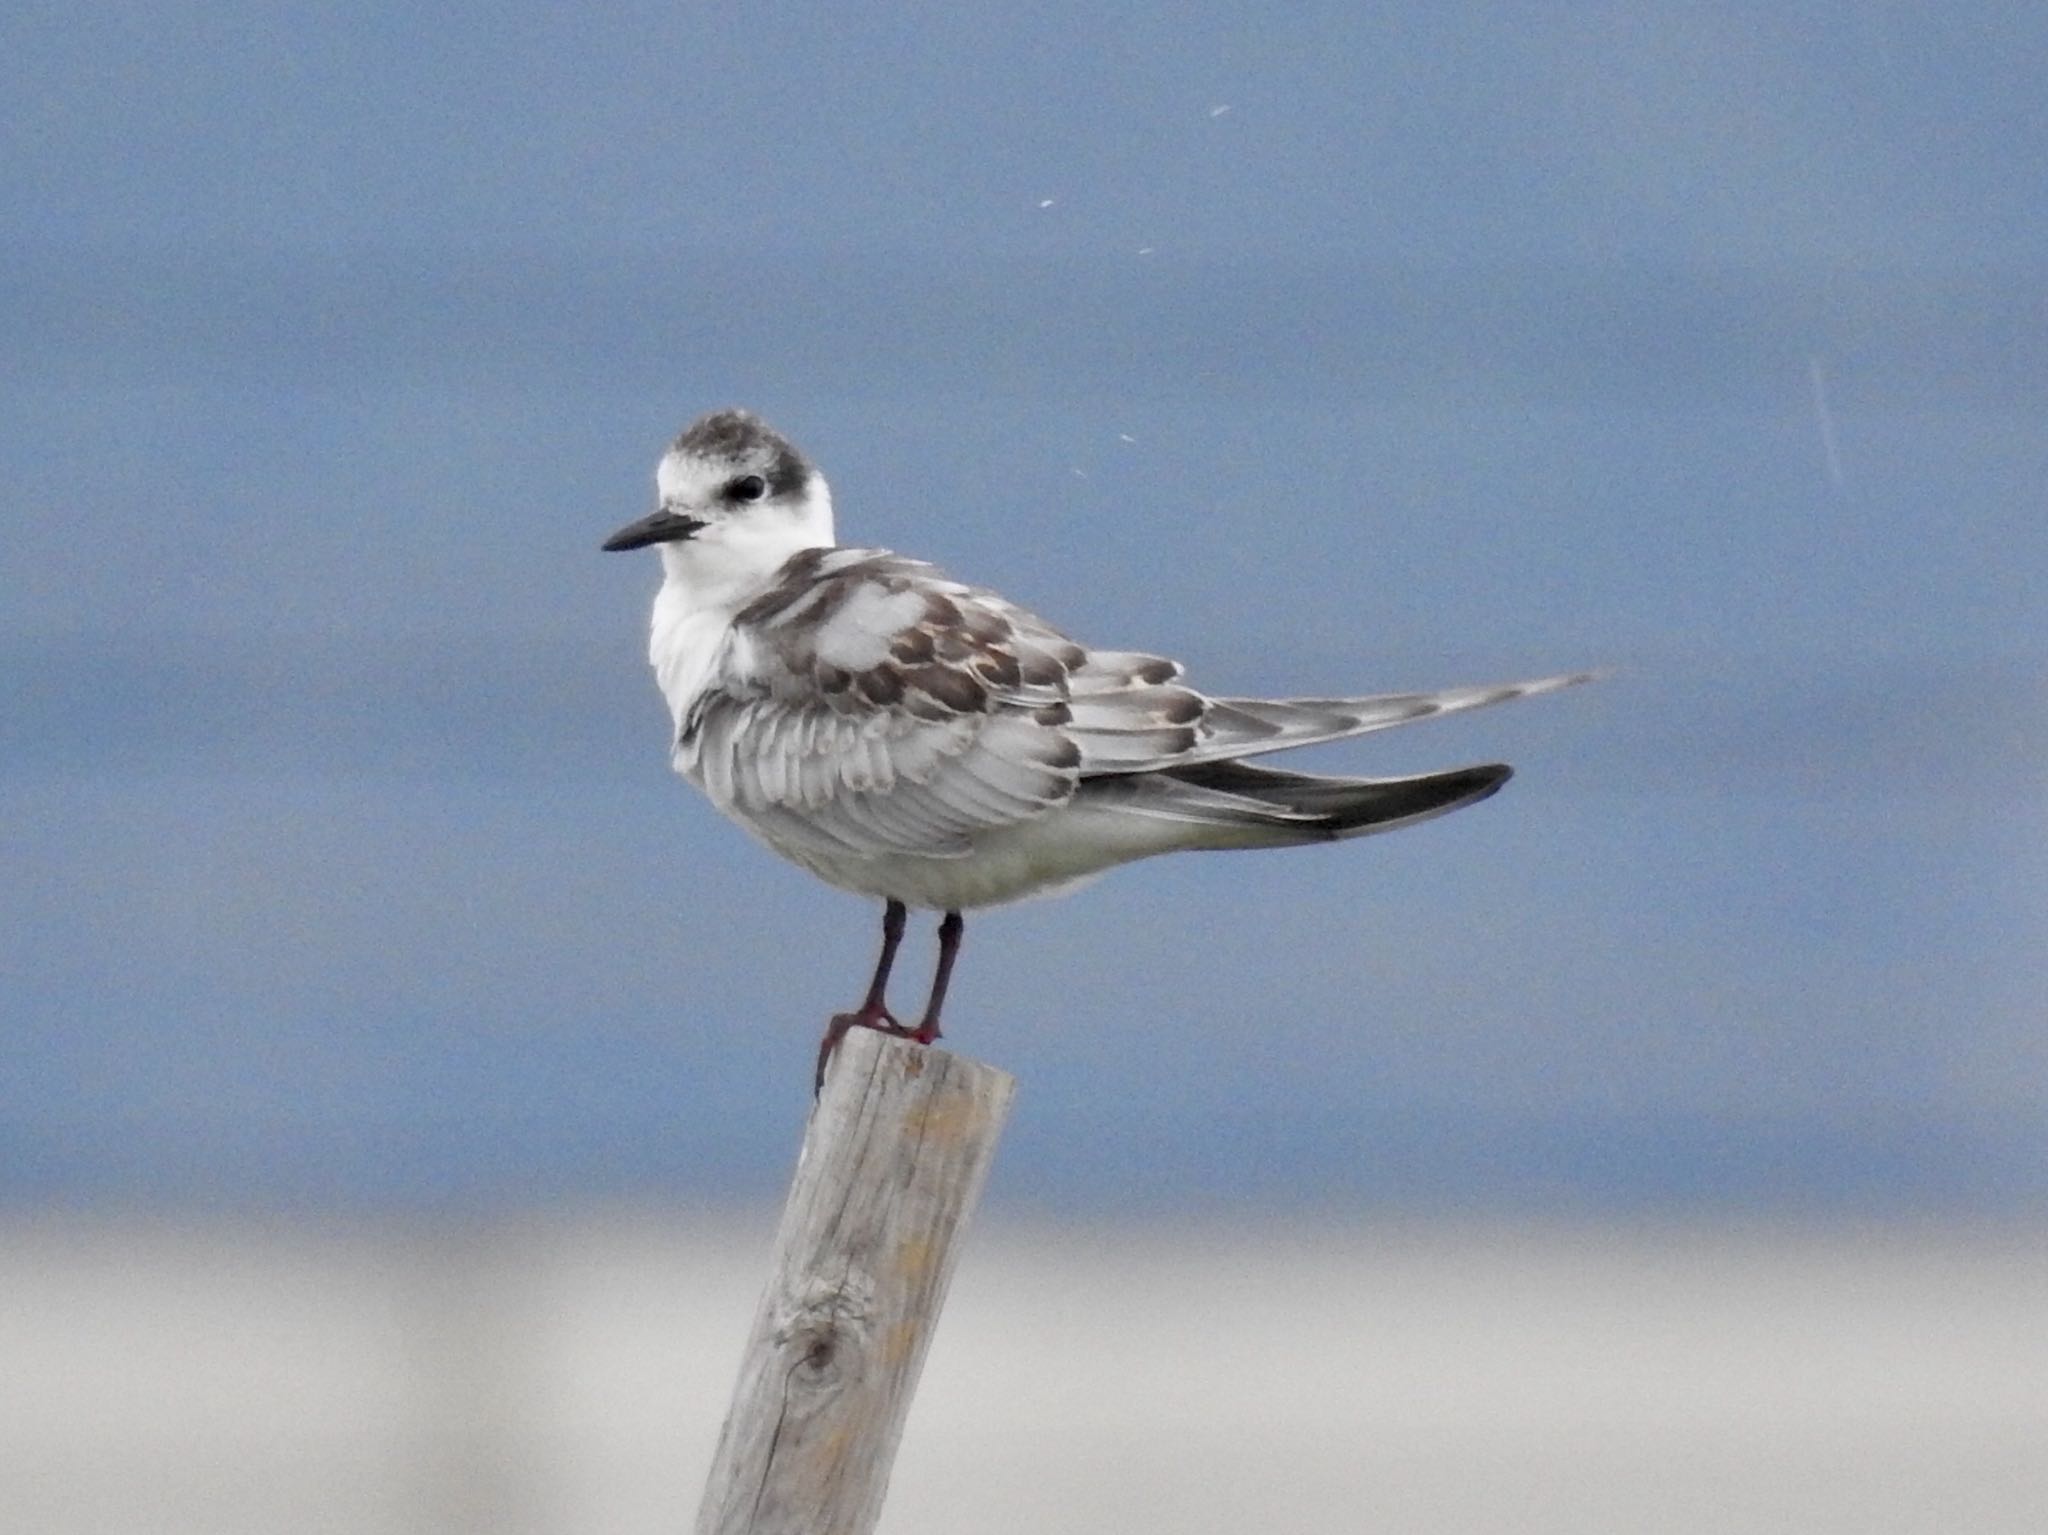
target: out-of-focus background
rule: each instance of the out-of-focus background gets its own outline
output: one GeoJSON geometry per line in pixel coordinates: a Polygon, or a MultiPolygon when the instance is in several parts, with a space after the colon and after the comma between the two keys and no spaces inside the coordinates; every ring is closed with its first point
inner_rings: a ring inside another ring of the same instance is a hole
{"type": "Polygon", "coordinates": [[[2048,1035],[2048,415],[2047,16],[2000,5],[1092,7],[274,5],[14,5],[0,31],[0,1345],[0,1527],[67,1531],[655,1531],[687,1521],[749,1315],[822,1021],[864,984],[876,914],[762,854],[671,776],[642,643],[656,562],[595,549],[647,505],[659,448],[700,410],[747,403],[787,430],[832,477],[844,537],[932,557],[1096,641],[1165,650],[1221,692],[1401,688],[1613,665],[1601,687],[1310,755],[1360,772],[1512,760],[1511,791],[1467,815],[1345,849],[1162,862],[972,924],[949,1022],[958,1047],[1018,1073],[1021,1098],[897,1472],[889,1529],[2037,1530],[2048,1526],[2048,1035]]]}

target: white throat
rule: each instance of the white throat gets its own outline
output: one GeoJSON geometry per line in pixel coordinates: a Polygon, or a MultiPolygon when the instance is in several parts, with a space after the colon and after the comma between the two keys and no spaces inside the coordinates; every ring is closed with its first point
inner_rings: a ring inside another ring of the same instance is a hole
{"type": "Polygon", "coordinates": [[[696,537],[659,546],[665,577],[654,603],[648,656],[679,730],[691,703],[706,684],[728,640],[734,615],[769,588],[785,561],[802,550],[835,545],[831,494],[822,476],[813,474],[798,497],[760,505],[710,522],[696,537]]]}

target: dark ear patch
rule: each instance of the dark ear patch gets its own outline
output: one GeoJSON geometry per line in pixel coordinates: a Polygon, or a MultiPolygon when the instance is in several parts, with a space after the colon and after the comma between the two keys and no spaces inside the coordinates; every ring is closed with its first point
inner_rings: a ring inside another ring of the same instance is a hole
{"type": "Polygon", "coordinates": [[[792,496],[801,491],[812,472],[809,465],[795,449],[785,442],[781,444],[780,450],[771,461],[765,476],[770,494],[776,497],[792,496]]]}

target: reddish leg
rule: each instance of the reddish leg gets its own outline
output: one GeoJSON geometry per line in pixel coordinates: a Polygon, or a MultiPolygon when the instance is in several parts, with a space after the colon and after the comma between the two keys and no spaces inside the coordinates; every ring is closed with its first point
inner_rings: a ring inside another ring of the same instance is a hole
{"type": "Polygon", "coordinates": [[[852,1027],[866,1027],[897,1035],[910,1033],[887,1010],[885,1002],[886,989],[893,963],[905,930],[907,911],[903,903],[891,899],[886,903],[883,919],[883,943],[876,969],[864,1001],[856,1011],[835,1015],[829,1022],[818,1051],[814,1092],[821,1090],[827,1065],[837,1046],[852,1027]]]}
{"type": "Polygon", "coordinates": [[[958,910],[947,912],[938,930],[939,942],[938,959],[931,992],[923,1018],[916,1028],[908,1032],[907,1037],[920,1043],[929,1045],[941,1036],[940,1016],[951,974],[964,932],[964,921],[958,910]]]}

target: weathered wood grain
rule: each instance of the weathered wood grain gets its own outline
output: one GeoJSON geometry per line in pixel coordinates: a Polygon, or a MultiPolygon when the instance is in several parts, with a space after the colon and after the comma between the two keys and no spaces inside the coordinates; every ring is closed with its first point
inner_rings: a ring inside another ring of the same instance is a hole
{"type": "Polygon", "coordinates": [[[869,1030],[857,1028],[841,1042],[815,1109],[776,1239],[770,1279],[756,1317],[696,1525],[697,1535],[868,1535],[878,1519],[896,1449],[957,1255],[959,1237],[980,1194],[1013,1095],[1015,1079],[994,1068],[869,1030]]]}

